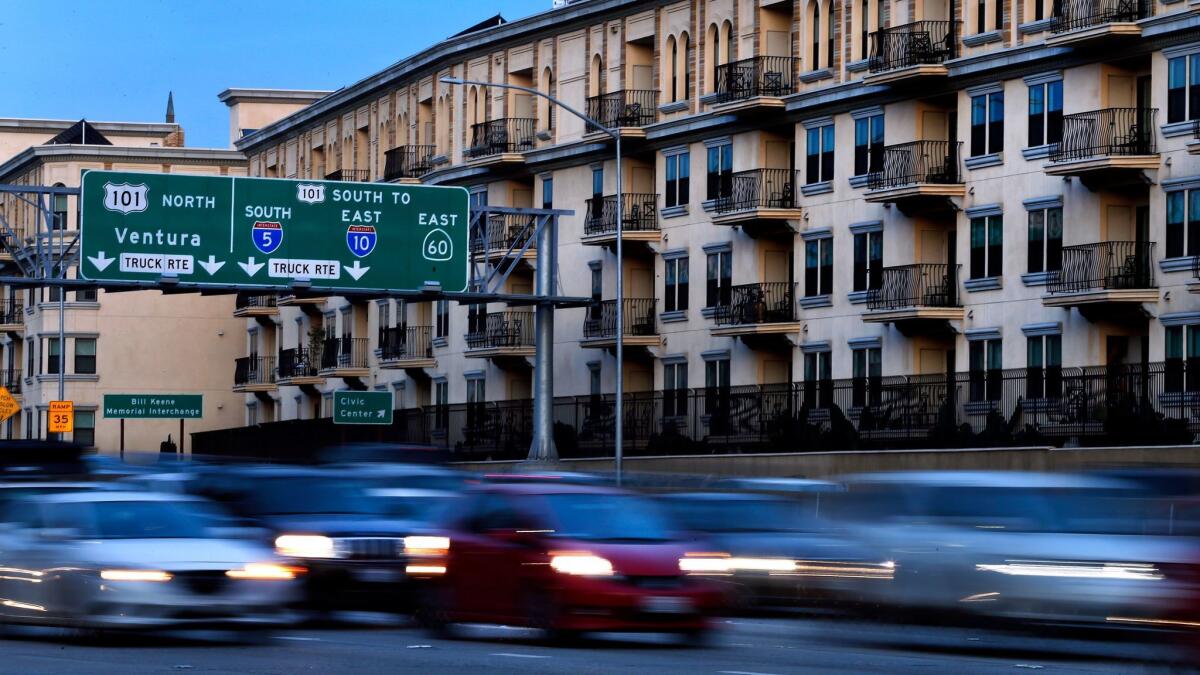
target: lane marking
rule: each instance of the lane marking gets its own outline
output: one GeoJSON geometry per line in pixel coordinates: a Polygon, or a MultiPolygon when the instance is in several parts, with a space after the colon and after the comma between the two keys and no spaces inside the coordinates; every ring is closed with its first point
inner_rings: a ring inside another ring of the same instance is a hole
{"type": "Polygon", "coordinates": [[[718,671],[718,673],[725,675],[776,675],[772,673],[766,673],[750,671],[718,671]]]}
{"type": "Polygon", "coordinates": [[[311,637],[295,636],[276,636],[276,639],[280,640],[299,641],[321,641],[320,638],[311,637]]]}
{"type": "Polygon", "coordinates": [[[514,658],[543,659],[548,659],[552,657],[545,655],[519,654],[520,653],[492,653],[491,656],[507,657],[514,658]]]}

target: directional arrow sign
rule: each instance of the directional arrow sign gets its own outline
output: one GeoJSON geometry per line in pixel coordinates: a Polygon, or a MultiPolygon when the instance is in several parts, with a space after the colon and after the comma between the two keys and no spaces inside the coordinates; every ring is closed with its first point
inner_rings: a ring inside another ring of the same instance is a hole
{"type": "Polygon", "coordinates": [[[176,284],[201,286],[249,286],[285,290],[299,280],[324,290],[419,290],[431,281],[450,291],[465,290],[467,281],[468,201],[466,190],[450,187],[99,171],[88,171],[83,176],[80,219],[82,261],[79,276],[94,281],[154,281],[169,276],[176,284]]]}
{"type": "Polygon", "coordinates": [[[394,403],[392,391],[335,391],[333,402],[333,424],[353,424],[386,425],[392,424],[394,403]]]}

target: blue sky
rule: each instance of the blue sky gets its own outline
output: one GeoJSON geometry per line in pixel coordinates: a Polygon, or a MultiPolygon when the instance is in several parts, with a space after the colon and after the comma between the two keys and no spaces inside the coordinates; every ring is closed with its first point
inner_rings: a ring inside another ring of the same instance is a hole
{"type": "Polygon", "coordinates": [[[227,87],[334,89],[352,83],[498,12],[511,21],[551,8],[551,0],[279,0],[126,0],[102,2],[98,0],[0,0],[0,72],[4,77],[0,116],[161,122],[168,90],[174,91],[177,120],[184,127],[188,146],[225,147],[228,142],[228,114],[216,95],[227,87]]]}

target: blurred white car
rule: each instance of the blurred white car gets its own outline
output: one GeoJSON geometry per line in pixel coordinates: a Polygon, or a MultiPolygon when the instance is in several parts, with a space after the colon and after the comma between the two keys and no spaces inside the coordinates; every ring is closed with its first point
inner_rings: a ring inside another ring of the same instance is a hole
{"type": "Polygon", "coordinates": [[[0,621],[96,628],[264,628],[288,620],[285,610],[297,591],[294,581],[299,570],[283,565],[265,545],[233,537],[223,531],[226,517],[203,499],[144,492],[104,491],[37,495],[8,504],[0,531],[0,621]]]}
{"type": "Polygon", "coordinates": [[[895,563],[895,582],[868,588],[881,605],[942,611],[955,610],[997,617],[1072,622],[1160,624],[1181,619],[1180,599],[1190,597],[1195,588],[1196,543],[1191,539],[1159,535],[1143,494],[1130,484],[1121,481],[1080,475],[1009,472],[905,472],[847,477],[848,490],[837,509],[839,516],[852,522],[866,545],[886,553],[895,563]]]}

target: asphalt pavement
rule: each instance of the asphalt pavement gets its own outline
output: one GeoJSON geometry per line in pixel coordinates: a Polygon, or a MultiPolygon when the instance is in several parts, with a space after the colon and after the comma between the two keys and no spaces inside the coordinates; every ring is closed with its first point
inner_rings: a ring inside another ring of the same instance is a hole
{"type": "Polygon", "coordinates": [[[906,626],[813,618],[726,618],[707,646],[687,646],[667,636],[602,635],[570,646],[544,645],[532,631],[502,627],[467,626],[457,628],[456,640],[433,639],[421,630],[403,623],[282,631],[258,644],[242,645],[220,639],[220,635],[158,636],[74,636],[54,632],[8,635],[0,645],[0,673],[61,674],[205,673],[210,674],[377,673],[409,672],[432,673],[480,672],[521,674],[642,672],[729,675],[782,675],[786,673],[1018,673],[1028,671],[1051,673],[1144,673],[1189,672],[1176,648],[1099,634],[1091,637],[1028,634],[956,627],[906,626]]]}

